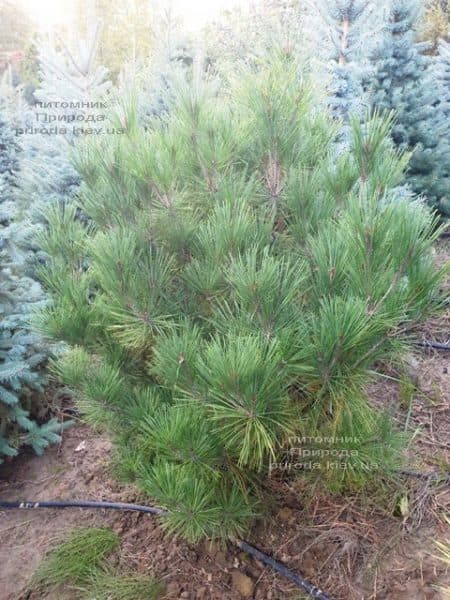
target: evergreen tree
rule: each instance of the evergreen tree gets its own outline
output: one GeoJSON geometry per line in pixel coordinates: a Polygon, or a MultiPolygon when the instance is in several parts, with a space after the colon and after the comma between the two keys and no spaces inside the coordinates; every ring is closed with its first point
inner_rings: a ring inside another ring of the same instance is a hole
{"type": "Polygon", "coordinates": [[[74,128],[89,129],[98,125],[87,124],[85,119],[91,112],[103,118],[102,110],[89,109],[88,104],[105,99],[110,84],[106,80],[106,71],[101,67],[94,66],[94,59],[98,43],[99,27],[98,23],[92,23],[87,40],[79,40],[77,52],[70,48],[61,40],[42,43],[39,50],[40,78],[40,86],[34,93],[38,105],[24,115],[22,127],[23,131],[22,142],[24,153],[21,164],[20,185],[20,197],[24,209],[32,221],[42,221],[41,211],[46,204],[65,203],[71,200],[80,183],[80,177],[70,162],[70,153],[77,138],[74,128]]]}
{"type": "Polygon", "coordinates": [[[444,142],[450,135],[450,126],[442,112],[438,94],[430,72],[430,58],[424,54],[429,44],[422,42],[416,42],[415,26],[421,13],[420,1],[416,0],[391,0],[385,35],[382,42],[372,57],[375,71],[370,84],[370,98],[372,109],[382,111],[395,111],[396,118],[392,133],[394,142],[400,149],[406,149],[413,152],[407,175],[407,182],[415,193],[425,195],[430,201],[443,209],[442,200],[449,192],[448,168],[445,163],[449,161],[444,142]]]}
{"type": "Polygon", "coordinates": [[[433,43],[431,48],[433,55],[437,52],[440,39],[444,38],[448,42],[450,39],[450,0],[430,0],[427,4],[423,20],[420,23],[420,33],[422,38],[433,43]]]}
{"type": "Polygon", "coordinates": [[[205,42],[208,56],[212,63],[214,70],[220,73],[227,72],[241,62],[253,67],[264,61],[268,51],[278,49],[286,53],[293,53],[298,57],[302,57],[304,71],[311,54],[311,39],[310,30],[305,23],[306,6],[298,0],[262,0],[255,3],[250,3],[246,6],[235,6],[233,10],[225,11],[218,20],[207,25],[204,30],[205,42]]]}
{"type": "Polygon", "coordinates": [[[169,11],[154,15],[156,33],[152,37],[153,52],[149,59],[142,63],[131,62],[124,65],[118,78],[118,82],[114,91],[116,96],[116,104],[122,104],[122,110],[118,125],[123,125],[125,117],[129,118],[132,113],[136,121],[141,126],[147,127],[154,118],[164,119],[168,115],[174,96],[174,88],[178,80],[191,76],[194,57],[194,51],[192,41],[183,33],[178,20],[174,18],[169,11]]]}
{"type": "Polygon", "coordinates": [[[320,0],[317,7],[327,28],[327,36],[331,42],[330,51],[326,58],[326,63],[329,73],[328,101],[334,117],[343,122],[343,140],[348,140],[350,129],[350,122],[352,115],[362,115],[363,109],[363,79],[367,74],[367,53],[371,45],[376,21],[373,13],[383,7],[368,0],[320,0]]]}
{"type": "Polygon", "coordinates": [[[158,29],[158,25],[155,21],[156,6],[148,0],[94,0],[75,0],[76,31],[84,33],[89,29],[89,24],[97,20],[103,24],[99,37],[98,50],[94,59],[97,66],[105,66],[114,82],[126,63],[137,64],[147,61],[154,52],[154,32],[158,29]]]}
{"type": "MultiPolygon", "coordinates": [[[[0,47],[1,59],[7,53],[21,52],[30,39],[32,34],[33,27],[33,23],[26,11],[20,5],[10,0],[0,0],[0,47]]],[[[0,61],[0,75],[3,69],[2,61],[0,61]]]]}
{"type": "Polygon", "coordinates": [[[257,71],[241,71],[224,89],[197,77],[177,90],[175,105],[164,123],[157,119],[147,130],[132,126],[125,136],[93,139],[76,162],[84,181],[80,198],[82,210],[90,217],[89,226],[76,219],[75,205],[48,212],[49,231],[42,244],[51,259],[42,275],[54,302],[42,312],[40,328],[54,338],[69,342],[73,349],[53,367],[62,380],[77,392],[80,408],[89,422],[108,427],[118,444],[122,472],[169,512],[163,523],[190,539],[241,534],[255,514],[264,513],[264,484],[273,463],[292,448],[292,435],[308,441],[301,451],[313,451],[319,437],[325,450],[351,454],[344,469],[329,469],[321,454],[318,471],[302,470],[304,476],[318,476],[334,487],[359,486],[397,464],[396,448],[403,442],[387,417],[369,406],[364,390],[378,360],[398,356],[409,328],[435,309],[444,272],[433,264],[432,245],[439,234],[433,214],[422,204],[395,198],[408,159],[393,148],[389,136],[390,121],[375,118],[363,128],[353,120],[351,146],[336,160],[332,150],[337,129],[328,116],[317,110],[317,100],[308,81],[298,79],[298,66],[292,56],[285,54],[257,71]]]}
{"type": "Polygon", "coordinates": [[[439,47],[439,52],[435,60],[435,75],[439,85],[440,97],[440,102],[444,115],[448,120],[450,117],[450,42],[444,40],[440,40],[439,47]]]}
{"type": "Polygon", "coordinates": [[[12,130],[4,115],[0,112],[0,375],[0,463],[3,456],[15,456],[22,445],[30,445],[39,454],[52,442],[60,441],[61,425],[55,418],[41,425],[36,419],[43,420],[47,411],[39,399],[39,393],[43,391],[45,380],[42,370],[42,366],[48,355],[41,338],[30,331],[30,315],[43,304],[44,296],[43,291],[38,283],[24,276],[21,266],[20,255],[15,243],[17,224],[11,223],[15,213],[14,187],[18,164],[19,149],[12,130]]]}
{"type": "Polygon", "coordinates": [[[3,111],[0,114],[1,139],[0,137],[0,179],[2,188],[15,182],[15,176],[19,166],[18,157],[19,148],[14,136],[13,132],[7,121],[3,111]]]}
{"type": "MultiPolygon", "coordinates": [[[[447,124],[450,123],[450,42],[441,39],[438,47],[439,51],[434,60],[434,74],[438,84],[439,96],[439,108],[443,115],[443,118],[447,124]]],[[[439,209],[446,215],[450,215],[450,125],[448,125],[441,141],[443,161],[440,173],[440,177],[443,183],[441,187],[441,196],[439,204],[439,209]]]]}

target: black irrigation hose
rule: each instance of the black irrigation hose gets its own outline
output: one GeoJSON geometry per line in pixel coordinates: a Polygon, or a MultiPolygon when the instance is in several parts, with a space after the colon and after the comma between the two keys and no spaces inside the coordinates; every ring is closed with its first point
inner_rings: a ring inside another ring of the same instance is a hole
{"type": "Polygon", "coordinates": [[[237,540],[236,545],[245,552],[253,556],[265,564],[271,567],[279,573],[305,591],[313,598],[320,600],[330,600],[329,596],[327,595],[320,589],[288,569],[285,565],[277,561],[244,541],[237,540]]]}
{"type": "Polygon", "coordinates": [[[446,344],[438,342],[424,341],[415,341],[414,344],[421,347],[426,348],[430,348],[440,350],[450,351],[450,344],[446,344]]]}
{"type": "MultiPolygon", "coordinates": [[[[32,502],[14,502],[0,501],[0,509],[21,509],[54,508],[60,509],[69,508],[84,508],[125,510],[136,511],[158,515],[168,514],[168,511],[155,507],[124,503],[85,501],[54,501],[32,502]]],[[[239,540],[235,540],[236,545],[242,550],[258,559],[265,564],[271,567],[280,574],[308,593],[313,598],[320,600],[330,600],[332,599],[323,592],[301,576],[288,569],[285,565],[277,561],[246,542],[239,540]]]]}
{"type": "Polygon", "coordinates": [[[439,236],[441,238],[450,238],[450,231],[446,231],[442,232],[439,236]]]}
{"type": "Polygon", "coordinates": [[[142,512],[157,515],[162,515],[167,514],[168,511],[158,508],[126,503],[121,503],[98,501],[53,501],[31,502],[8,502],[0,501],[0,509],[18,509],[49,508],[55,508],[59,509],[70,508],[84,508],[105,509],[126,510],[142,512]]]}

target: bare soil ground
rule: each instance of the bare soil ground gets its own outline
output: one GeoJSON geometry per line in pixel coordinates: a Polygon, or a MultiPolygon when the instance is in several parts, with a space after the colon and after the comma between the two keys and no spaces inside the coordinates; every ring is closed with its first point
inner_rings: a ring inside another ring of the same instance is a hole
{"type": "MultiPolygon", "coordinates": [[[[247,540],[319,585],[335,600],[437,600],[444,597],[436,586],[450,585],[450,571],[436,556],[435,540],[450,541],[450,532],[443,515],[450,514],[450,485],[410,478],[394,486],[388,483],[376,489],[344,497],[309,489],[304,482],[291,483],[274,476],[269,484],[276,500],[266,521],[256,525],[247,540]],[[398,510],[403,497],[403,511],[398,510]]],[[[76,598],[69,588],[52,595],[34,589],[30,579],[46,552],[69,531],[78,526],[107,526],[119,533],[122,541],[119,561],[121,567],[152,575],[166,583],[167,599],[208,600],[238,600],[245,597],[257,600],[299,599],[305,597],[288,582],[233,547],[222,548],[205,544],[193,546],[166,534],[153,517],[141,514],[104,511],[42,509],[0,512],[0,600],[71,600],[76,598]]],[[[27,453],[0,468],[0,500],[48,500],[79,499],[144,502],[133,489],[117,483],[111,469],[112,446],[109,440],[80,423],[65,432],[62,444],[47,451],[41,458],[27,453]]],[[[412,349],[409,365],[415,388],[390,379],[381,379],[367,388],[372,402],[394,409],[398,425],[417,432],[407,452],[416,471],[438,471],[450,474],[450,379],[448,373],[450,353],[412,349]]],[[[418,338],[450,342],[450,313],[450,309],[443,315],[418,330],[418,338]]],[[[438,260],[449,257],[450,241],[438,245],[438,260]]]]}

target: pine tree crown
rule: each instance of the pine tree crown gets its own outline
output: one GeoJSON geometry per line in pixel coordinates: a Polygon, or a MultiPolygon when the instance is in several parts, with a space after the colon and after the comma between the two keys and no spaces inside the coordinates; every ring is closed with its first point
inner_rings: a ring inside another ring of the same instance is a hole
{"type": "Polygon", "coordinates": [[[87,420],[107,428],[117,440],[122,471],[171,514],[163,519],[167,527],[189,538],[240,536],[255,514],[264,514],[264,483],[274,464],[288,451],[291,437],[341,439],[345,449],[356,445],[358,459],[336,473],[322,462],[316,475],[333,487],[361,486],[377,472],[397,466],[404,436],[395,432],[391,421],[370,406],[364,390],[377,362],[400,354],[410,327],[439,306],[439,286],[445,271],[433,266],[432,245],[439,234],[435,217],[421,201],[399,198],[395,190],[401,181],[408,156],[394,148],[389,136],[392,120],[376,114],[362,126],[357,118],[350,122],[350,147],[337,158],[334,151],[336,125],[326,112],[318,110],[314,90],[292,57],[282,53],[260,69],[237,74],[226,85],[196,76],[179,87],[167,120],[155,119],[147,129],[130,126],[125,135],[109,140],[91,140],[76,163],[84,180],[79,205],[91,220],[88,226],[77,219],[74,205],[49,214],[49,232],[42,243],[51,258],[42,275],[54,302],[40,314],[40,329],[71,344],[74,349],[53,366],[58,376],[76,391],[87,420]]]}

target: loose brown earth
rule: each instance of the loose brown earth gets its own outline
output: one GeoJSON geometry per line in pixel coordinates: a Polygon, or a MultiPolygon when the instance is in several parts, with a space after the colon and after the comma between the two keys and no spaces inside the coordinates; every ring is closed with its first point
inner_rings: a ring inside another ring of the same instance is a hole
{"type": "MultiPolygon", "coordinates": [[[[436,556],[435,540],[450,542],[450,533],[444,519],[450,512],[450,486],[413,479],[346,497],[311,490],[305,483],[292,483],[274,475],[269,484],[276,500],[265,522],[256,525],[246,539],[318,585],[336,600],[436,600],[444,597],[435,586],[450,585],[450,570],[436,556]],[[403,511],[398,510],[403,497],[403,511]]],[[[244,598],[283,600],[304,598],[293,585],[233,547],[193,546],[164,533],[154,517],[142,514],[105,511],[43,509],[0,512],[0,600],[74,600],[73,590],[67,589],[50,594],[32,589],[31,577],[45,554],[67,532],[78,526],[108,526],[121,535],[120,567],[154,575],[166,585],[167,599],[214,600],[237,600],[244,598]]],[[[118,484],[111,469],[112,446],[109,440],[81,423],[65,432],[60,446],[50,448],[41,458],[25,453],[13,462],[0,467],[0,500],[49,500],[80,499],[143,502],[134,489],[118,484]]],[[[417,388],[386,378],[368,386],[371,402],[393,408],[399,425],[418,432],[408,451],[411,467],[418,471],[437,471],[450,474],[450,382],[448,371],[450,354],[413,350],[409,362],[410,376],[417,388]]],[[[418,338],[450,342],[450,314],[450,310],[438,319],[429,322],[417,332],[418,338]]],[[[443,260],[449,256],[450,241],[438,245],[438,259],[443,260]]]]}

